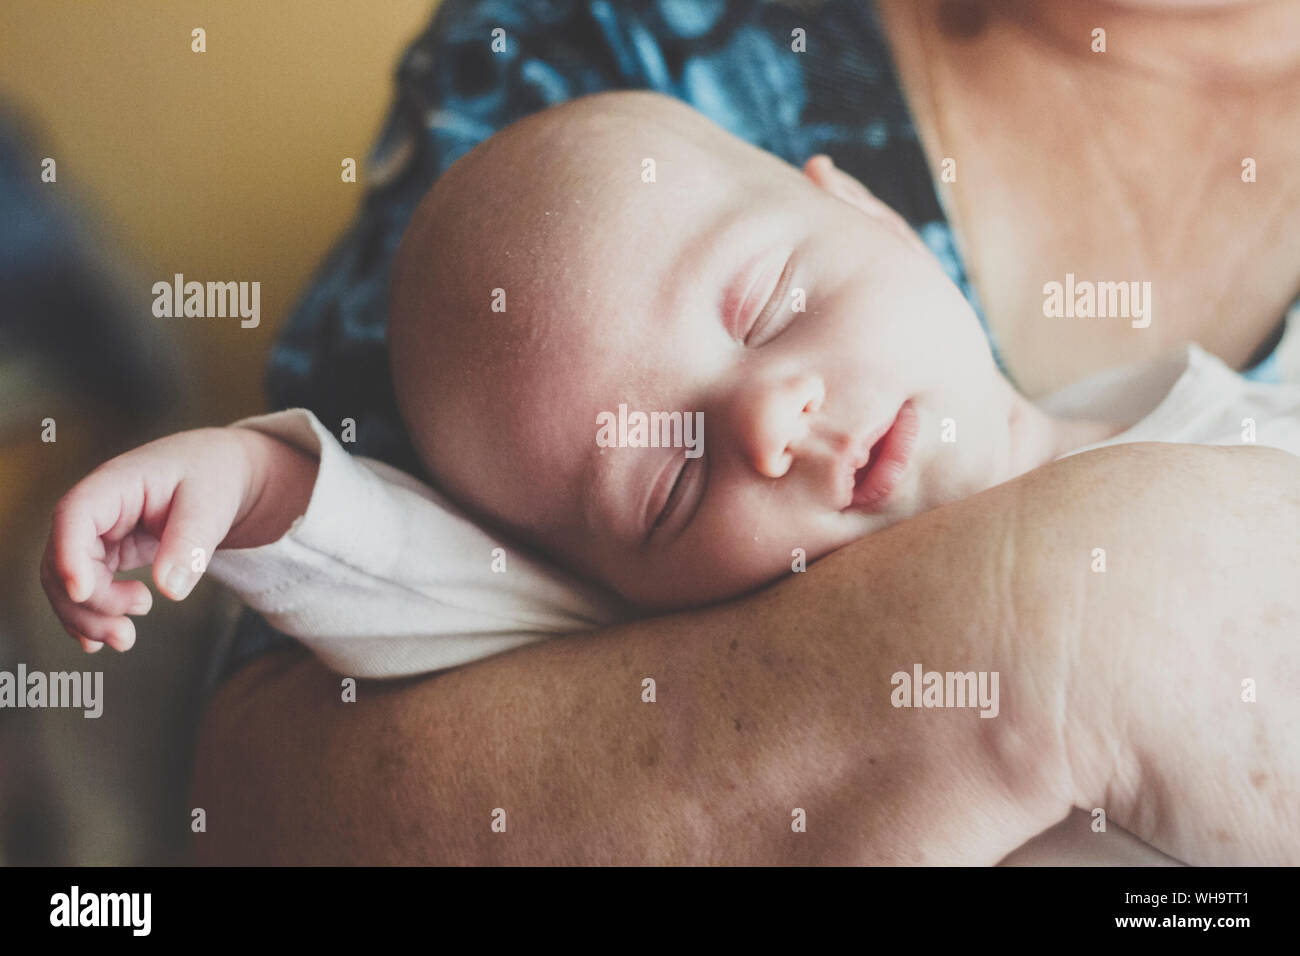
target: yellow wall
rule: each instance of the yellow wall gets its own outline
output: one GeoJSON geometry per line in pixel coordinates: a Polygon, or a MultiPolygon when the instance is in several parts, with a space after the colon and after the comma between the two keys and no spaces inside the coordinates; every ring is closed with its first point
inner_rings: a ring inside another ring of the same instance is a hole
{"type": "Polygon", "coordinates": [[[212,425],[263,409],[262,368],[274,331],[321,257],[350,220],[364,189],[364,157],[391,102],[396,57],[430,19],[437,0],[148,0],[5,0],[0,5],[0,94],[34,123],[41,153],[56,157],[60,185],[67,184],[84,200],[102,237],[133,260],[149,283],[181,272],[197,280],[261,280],[261,326],[241,331],[236,323],[195,319],[176,324],[198,357],[198,380],[193,382],[196,413],[212,425]],[[347,155],[358,159],[362,182],[351,186],[340,181],[340,160],[347,155]],[[191,29],[206,29],[207,53],[191,53],[191,29]]]}
{"type": "Polygon", "coordinates": [[[194,690],[213,664],[232,609],[209,580],[179,605],[158,598],[149,616],[136,621],[139,642],[129,654],[86,658],[65,634],[41,593],[37,572],[54,504],[73,484],[106,458],[169,431],[232,420],[262,410],[265,360],[277,326],[324,255],[352,218],[365,185],[340,182],[340,159],[353,156],[361,166],[391,103],[396,58],[432,16],[433,0],[0,0],[0,97],[27,121],[32,151],[58,161],[58,183],[41,185],[87,220],[104,257],[123,267],[141,339],[162,342],[186,393],[174,408],[158,405],[136,420],[35,369],[0,367],[22,387],[0,430],[0,659],[42,670],[102,668],[111,702],[102,721],[46,710],[0,724],[0,862],[107,864],[178,862],[185,845],[189,810],[183,808],[191,730],[202,698],[194,690]],[[261,281],[261,326],[245,331],[237,320],[152,317],[151,285],[177,271],[197,281],[261,281]],[[41,422],[47,415],[58,422],[58,442],[42,442],[41,422]],[[207,30],[207,53],[191,53],[191,29],[207,30]]]}

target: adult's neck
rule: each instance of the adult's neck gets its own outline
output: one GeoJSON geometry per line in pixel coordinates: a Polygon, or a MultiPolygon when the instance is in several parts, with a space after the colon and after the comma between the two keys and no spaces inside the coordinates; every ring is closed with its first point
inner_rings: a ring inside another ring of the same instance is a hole
{"type": "Polygon", "coordinates": [[[1058,44],[1064,54],[1096,65],[1101,54],[1093,53],[1090,42],[1094,28],[1106,30],[1105,63],[1111,68],[1170,82],[1178,86],[1238,92],[1269,88],[1280,82],[1300,77],[1300,5],[1290,0],[960,0],[986,6],[1019,24],[1037,40],[1058,44]]]}

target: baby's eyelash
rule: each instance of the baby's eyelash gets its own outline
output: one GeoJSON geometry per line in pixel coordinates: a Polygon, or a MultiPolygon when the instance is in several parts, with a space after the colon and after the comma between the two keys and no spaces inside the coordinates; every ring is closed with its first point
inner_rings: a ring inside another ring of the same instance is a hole
{"type": "Polygon", "coordinates": [[[756,333],[766,328],[774,318],[788,294],[794,273],[794,258],[793,253],[787,261],[767,304],[751,326],[744,339],[744,346],[749,347],[757,347],[768,342],[786,328],[790,322],[784,323],[774,334],[761,343],[755,344],[750,341],[756,333]]]}
{"type": "Polygon", "coordinates": [[[656,518],[651,528],[651,534],[661,526],[674,509],[676,501],[680,494],[687,471],[690,465],[688,460],[679,470],[663,506],[656,518]]]}
{"type": "Polygon", "coordinates": [[[678,473],[664,506],[644,539],[643,548],[648,548],[653,544],[664,546],[682,534],[690,524],[707,491],[708,469],[708,456],[702,455],[697,458],[687,460],[678,473]],[[661,525],[677,525],[665,540],[661,525]],[[690,512],[683,515],[677,514],[688,506],[690,512]],[[688,497],[691,503],[687,505],[683,503],[688,497]]]}

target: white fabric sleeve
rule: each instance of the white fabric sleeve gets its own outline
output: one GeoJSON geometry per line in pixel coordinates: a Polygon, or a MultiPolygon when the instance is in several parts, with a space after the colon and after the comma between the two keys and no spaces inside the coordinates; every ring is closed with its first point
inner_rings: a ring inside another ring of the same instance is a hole
{"type": "Polygon", "coordinates": [[[318,472],[307,509],[280,539],[262,547],[216,551],[207,570],[273,626],[309,646],[326,665],[343,675],[372,678],[405,676],[445,669],[555,635],[594,628],[620,619],[619,604],[603,593],[484,530],[448,500],[410,475],[377,461],[350,455],[310,411],[294,409],[241,420],[234,425],[263,432],[319,459],[318,472]]]}

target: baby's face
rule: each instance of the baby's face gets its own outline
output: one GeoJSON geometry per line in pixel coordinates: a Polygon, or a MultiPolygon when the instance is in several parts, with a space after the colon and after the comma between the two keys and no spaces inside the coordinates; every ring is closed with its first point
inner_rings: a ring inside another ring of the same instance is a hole
{"type": "Polygon", "coordinates": [[[1013,391],[996,370],[974,313],[934,259],[844,174],[820,164],[803,173],[666,104],[664,123],[688,127],[677,137],[643,122],[580,127],[581,137],[512,144],[513,153],[495,157],[513,179],[546,148],[582,151],[572,176],[548,167],[509,196],[508,214],[480,208],[476,233],[450,270],[468,290],[457,300],[472,313],[437,338],[436,370],[394,357],[402,406],[438,481],[463,502],[640,605],[658,608],[688,606],[738,595],[893,522],[997,483],[1007,476],[1013,391]],[[703,430],[698,448],[621,445],[620,416],[634,426],[636,413],[675,413],[703,430]],[[504,290],[505,311],[492,311],[493,289],[504,290]],[[646,181],[644,159],[654,159],[654,180],[646,181]]]}

